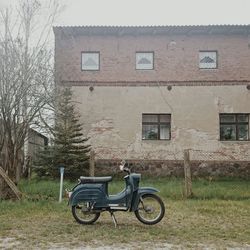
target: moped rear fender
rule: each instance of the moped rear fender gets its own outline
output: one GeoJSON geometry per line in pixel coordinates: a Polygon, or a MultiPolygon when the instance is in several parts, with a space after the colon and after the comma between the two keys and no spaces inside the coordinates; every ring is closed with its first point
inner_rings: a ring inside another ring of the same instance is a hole
{"type": "Polygon", "coordinates": [[[140,188],[139,188],[137,193],[135,197],[133,197],[132,205],[131,206],[130,211],[136,211],[138,208],[139,203],[140,199],[140,197],[146,194],[152,194],[160,191],[156,189],[151,187],[142,187],[140,188]]]}

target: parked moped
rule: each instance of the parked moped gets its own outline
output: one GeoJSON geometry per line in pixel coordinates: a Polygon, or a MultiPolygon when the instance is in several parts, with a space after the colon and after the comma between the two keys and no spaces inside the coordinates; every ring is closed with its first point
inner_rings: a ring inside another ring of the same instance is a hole
{"type": "Polygon", "coordinates": [[[72,214],[76,221],[81,224],[93,224],[99,217],[101,212],[108,211],[110,213],[114,223],[117,227],[117,222],[113,212],[120,211],[125,211],[134,212],[138,220],[145,224],[152,225],[161,221],[164,216],[165,210],[164,204],[160,197],[155,194],[158,190],[151,187],[139,187],[139,183],[141,178],[141,174],[131,173],[129,168],[125,166],[125,162],[123,161],[120,166],[120,170],[126,172],[127,174],[124,178],[126,186],[124,190],[115,195],[108,195],[108,183],[113,180],[111,176],[105,177],[80,177],[78,184],[70,191],[68,192],[69,200],[69,204],[72,208],[72,214]]]}

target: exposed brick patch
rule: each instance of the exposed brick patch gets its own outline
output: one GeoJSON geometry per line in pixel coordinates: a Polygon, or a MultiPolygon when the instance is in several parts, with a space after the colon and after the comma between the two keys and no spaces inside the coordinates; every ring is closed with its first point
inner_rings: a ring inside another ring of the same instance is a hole
{"type": "Polygon", "coordinates": [[[55,62],[57,83],[61,81],[78,83],[85,82],[111,82],[120,84],[116,81],[136,83],[136,82],[177,81],[187,82],[194,81],[198,82],[208,81],[212,82],[221,81],[250,81],[250,58],[249,39],[246,34],[232,34],[225,36],[223,33],[219,34],[181,34],[183,35],[171,34],[125,35],[121,36],[109,35],[96,35],[92,34],[81,36],[82,35],[62,37],[56,33],[55,62]],[[84,71],[81,70],[81,51],[100,51],[100,70],[96,72],[84,71]],[[218,69],[199,69],[199,50],[218,50],[218,69]],[[136,51],[154,51],[154,70],[135,70],[135,55],[136,51]],[[173,46],[169,45],[176,44],[173,46]]]}

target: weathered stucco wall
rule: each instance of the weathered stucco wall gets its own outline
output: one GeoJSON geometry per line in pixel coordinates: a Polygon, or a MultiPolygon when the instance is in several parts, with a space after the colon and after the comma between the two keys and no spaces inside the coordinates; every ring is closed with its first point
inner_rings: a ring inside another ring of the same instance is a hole
{"type": "Polygon", "coordinates": [[[90,137],[90,142],[96,153],[96,159],[119,159],[142,160],[183,160],[183,149],[192,149],[191,154],[191,160],[204,161],[250,161],[250,141],[242,141],[232,142],[219,140],[219,113],[250,113],[250,92],[245,85],[233,86],[173,86],[171,90],[168,90],[167,86],[143,87],[125,87],[95,86],[93,91],[89,91],[89,87],[79,86],[73,87],[74,94],[84,127],[85,134],[90,137]],[[142,140],[142,113],[167,113],[171,114],[171,141],[148,141],[142,140]]]}

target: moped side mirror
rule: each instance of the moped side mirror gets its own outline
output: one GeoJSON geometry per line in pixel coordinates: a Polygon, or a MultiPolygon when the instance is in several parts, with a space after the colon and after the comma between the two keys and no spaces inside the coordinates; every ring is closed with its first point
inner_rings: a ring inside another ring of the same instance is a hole
{"type": "Polygon", "coordinates": [[[124,171],[124,167],[126,162],[123,160],[122,160],[119,167],[121,171],[124,171]]]}

